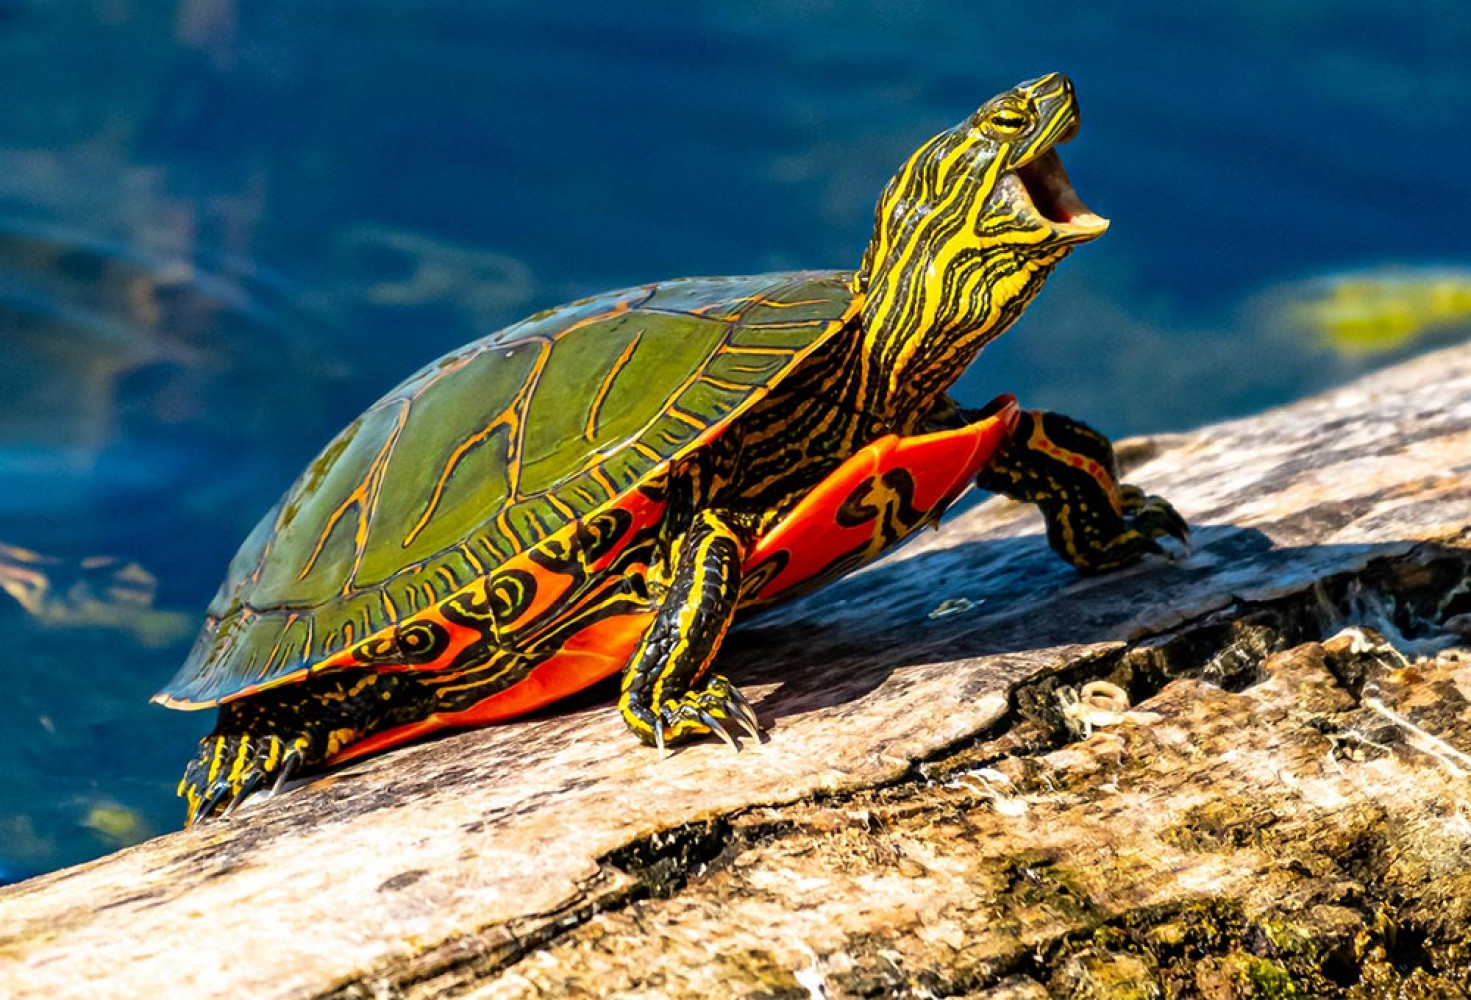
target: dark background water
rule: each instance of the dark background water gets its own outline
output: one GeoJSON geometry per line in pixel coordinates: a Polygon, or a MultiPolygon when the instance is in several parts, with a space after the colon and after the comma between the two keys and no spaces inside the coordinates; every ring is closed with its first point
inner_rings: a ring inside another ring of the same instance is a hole
{"type": "Polygon", "coordinates": [[[131,616],[126,628],[63,604],[50,625],[0,594],[0,876],[78,861],[181,819],[172,786],[209,718],[148,707],[147,698],[179,664],[197,619],[243,534],[336,429],[421,362],[536,309],[585,294],[662,277],[856,265],[882,183],[911,148],[1014,82],[1057,69],[1076,81],[1084,129],[1064,155],[1079,193],[1115,227],[1066,263],[1036,306],[960,386],[971,403],[1006,387],[1031,404],[1066,409],[1115,434],[1177,429],[1289,399],[1348,376],[1366,363],[1275,319],[1326,273],[1465,267],[1471,186],[1471,5],[1247,0],[1060,5],[1013,2],[574,3],[285,0],[0,0],[0,539],[62,560],[44,567],[56,589],[106,573],[77,563],[100,553],[139,563],[157,577],[156,605],[182,617],[131,616]]]}

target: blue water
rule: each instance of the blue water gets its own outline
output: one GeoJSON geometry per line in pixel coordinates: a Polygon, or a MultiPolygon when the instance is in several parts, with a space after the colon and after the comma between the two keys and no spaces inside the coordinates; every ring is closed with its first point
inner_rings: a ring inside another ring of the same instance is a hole
{"type": "MultiPolygon", "coordinates": [[[[1352,374],[1358,364],[1256,327],[1242,307],[1265,289],[1344,269],[1467,263],[1466,209],[1471,203],[1471,6],[1460,0],[1399,4],[1237,0],[1208,6],[1146,1],[1066,7],[1025,2],[592,4],[402,0],[315,1],[0,0],[0,540],[73,562],[100,553],[137,561],[158,578],[156,606],[198,617],[242,535],[333,431],[422,361],[539,308],[592,292],[662,277],[856,265],[881,184],[911,148],[1011,83],[1058,69],[1076,81],[1084,128],[1064,157],[1079,193],[1115,227],[1065,265],[1039,303],[960,387],[974,403],[1005,387],[1033,404],[1066,409],[1115,434],[1176,429],[1290,399],[1352,374]]],[[[1,594],[0,872],[46,869],[84,859],[181,819],[172,786],[209,718],[154,709],[145,700],[182,660],[187,638],[156,644],[107,624],[46,625],[1,594]],[[139,818],[121,832],[108,810],[139,818]]]]}

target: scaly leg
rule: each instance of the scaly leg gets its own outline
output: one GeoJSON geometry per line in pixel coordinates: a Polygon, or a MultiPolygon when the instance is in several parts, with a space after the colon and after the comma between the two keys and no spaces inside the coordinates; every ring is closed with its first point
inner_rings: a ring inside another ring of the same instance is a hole
{"type": "Polygon", "coordinates": [[[432,710],[433,698],[417,680],[404,674],[329,674],[221,706],[215,729],[202,740],[195,757],[188,764],[177,791],[187,804],[186,827],[218,813],[226,817],[248,797],[264,789],[277,790],[295,775],[320,770],[336,751],[373,733],[427,714],[432,710]]]}
{"type": "Polygon", "coordinates": [[[751,541],[751,532],[739,515],[703,509],[694,514],[690,528],[674,545],[670,583],[659,612],[623,674],[619,708],[628,726],[645,744],[660,746],[711,732],[735,746],[726,723],[734,722],[759,739],[759,724],[748,702],[725,677],[707,673],[734,615],[740,591],[741,565],[751,541]]]}
{"type": "Polygon", "coordinates": [[[1112,446],[1105,436],[1080,422],[1056,413],[1025,410],[1013,435],[975,480],[978,487],[1039,506],[1046,520],[1048,541],[1054,550],[1077,569],[1086,573],[1104,572],[1128,566],[1148,553],[1169,554],[1160,541],[1169,538],[1188,548],[1189,526],[1166,500],[1120,482],[1112,446]]]}

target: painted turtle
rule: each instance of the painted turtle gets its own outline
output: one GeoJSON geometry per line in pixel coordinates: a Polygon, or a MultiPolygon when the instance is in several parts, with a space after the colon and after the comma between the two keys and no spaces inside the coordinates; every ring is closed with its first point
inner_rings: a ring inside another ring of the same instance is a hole
{"type": "Polygon", "coordinates": [[[1053,548],[1081,571],[1108,571],[1188,536],[1184,523],[1166,502],[1119,483],[1108,439],[1065,416],[1022,411],[1010,395],[970,412],[945,393],[983,346],[1011,324],[1066,253],[1108,227],[1077,198],[1053,147],[1076,134],[1078,113],[1070,81],[1052,74],[1009,90],[917,150],[888,184],[877,206],[875,231],[858,271],[675,280],[598,296],[538,314],[435,361],[397,387],[338,435],[254,530],[233,560],[188,662],[155,700],[174,708],[220,707],[219,719],[180,783],[191,822],[236,804],[265,783],[377,751],[445,727],[479,725],[519,716],[621,672],[620,713],[636,737],[654,746],[739,728],[759,737],[757,716],[728,680],[709,669],[735,613],[808,590],[862,564],[937,517],[970,482],[1041,506],[1053,548]]]}

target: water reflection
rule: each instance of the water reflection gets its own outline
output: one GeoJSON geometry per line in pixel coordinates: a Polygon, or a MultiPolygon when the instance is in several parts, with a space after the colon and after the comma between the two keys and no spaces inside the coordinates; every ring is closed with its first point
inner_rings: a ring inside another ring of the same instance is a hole
{"type": "Polygon", "coordinates": [[[345,382],[351,367],[333,349],[330,326],[304,296],[237,270],[205,271],[203,261],[155,257],[52,227],[23,228],[14,223],[0,230],[0,321],[6,334],[0,345],[0,469],[7,479],[0,510],[9,518],[29,520],[27,541],[45,548],[105,548],[161,526],[159,505],[197,511],[214,520],[241,500],[257,502],[259,476],[277,473],[274,443],[309,425],[327,426],[331,395],[345,382]]]}
{"type": "Polygon", "coordinates": [[[1331,274],[1275,287],[1261,294],[1248,306],[1250,314],[1265,325],[1301,335],[1350,360],[1399,355],[1463,338],[1471,331],[1471,267],[1390,267],[1331,274]]]}

